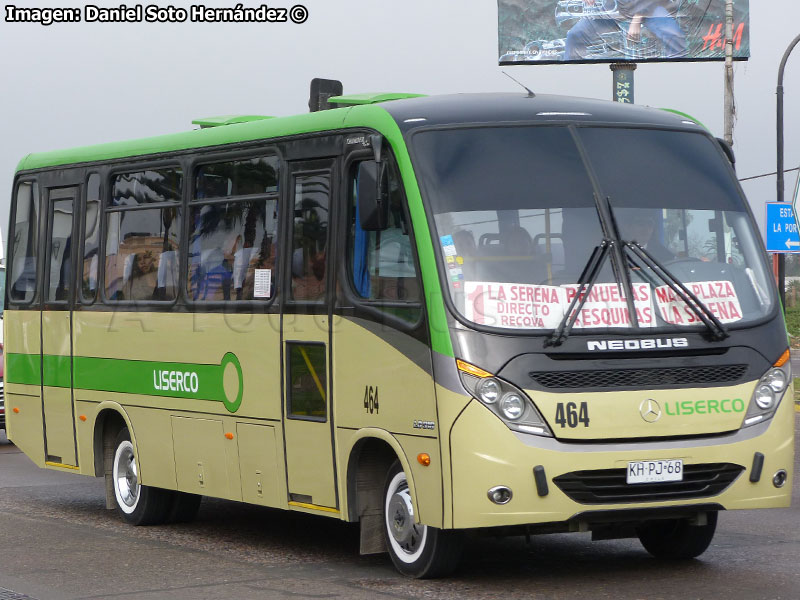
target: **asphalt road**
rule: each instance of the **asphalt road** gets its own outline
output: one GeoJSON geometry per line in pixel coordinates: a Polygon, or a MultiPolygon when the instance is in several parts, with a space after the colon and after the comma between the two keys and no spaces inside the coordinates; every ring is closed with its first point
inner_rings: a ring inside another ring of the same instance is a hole
{"type": "Polygon", "coordinates": [[[467,538],[462,568],[448,580],[416,581],[397,575],[386,556],[358,557],[358,528],[332,520],[205,498],[197,521],[191,524],[136,528],[124,525],[113,511],[105,511],[102,480],[39,470],[0,433],[0,599],[148,599],[365,598],[558,598],[711,599],[800,599],[800,489],[795,478],[792,509],[722,513],[713,545],[699,560],[675,563],[651,559],[635,540],[591,542],[587,534],[536,536],[528,546],[523,538],[467,538]]]}

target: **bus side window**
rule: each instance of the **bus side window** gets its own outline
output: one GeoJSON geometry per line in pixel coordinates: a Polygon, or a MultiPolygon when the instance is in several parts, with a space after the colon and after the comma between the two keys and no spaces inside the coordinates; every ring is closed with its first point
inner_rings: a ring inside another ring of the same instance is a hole
{"type": "Polygon", "coordinates": [[[291,282],[292,299],[310,302],[321,302],[325,300],[326,284],[325,278],[328,250],[328,235],[330,200],[330,187],[331,177],[330,173],[314,175],[303,175],[295,178],[295,198],[292,239],[291,282]]]}
{"type": "Polygon", "coordinates": [[[18,184],[16,202],[15,220],[12,243],[12,261],[9,282],[9,297],[12,302],[29,303],[33,301],[35,295],[37,275],[37,263],[39,239],[38,235],[40,202],[38,186],[36,182],[23,182],[18,184]]]}
{"type": "Polygon", "coordinates": [[[81,292],[84,303],[89,304],[93,303],[96,299],[98,283],[98,269],[100,198],[100,176],[96,173],[90,175],[88,179],[85,212],[85,223],[83,235],[83,254],[82,287],[81,292]]]}
{"type": "Polygon", "coordinates": [[[117,175],[113,177],[110,203],[106,211],[105,294],[109,301],[173,300],[177,297],[178,283],[178,260],[181,213],[180,203],[182,194],[183,174],[179,168],[161,168],[117,175]]]}
{"type": "Polygon", "coordinates": [[[387,228],[381,231],[366,231],[361,228],[357,194],[358,163],[351,169],[350,227],[348,245],[348,271],[353,289],[360,298],[370,301],[419,302],[421,295],[415,265],[409,226],[403,204],[401,182],[393,163],[389,171],[389,194],[390,202],[387,228]]]}
{"type": "Polygon", "coordinates": [[[274,296],[274,278],[277,249],[277,232],[278,190],[280,166],[277,156],[262,156],[246,159],[212,163],[200,166],[195,174],[194,198],[190,201],[187,288],[190,300],[197,302],[212,302],[254,300],[267,300],[274,296]]]}

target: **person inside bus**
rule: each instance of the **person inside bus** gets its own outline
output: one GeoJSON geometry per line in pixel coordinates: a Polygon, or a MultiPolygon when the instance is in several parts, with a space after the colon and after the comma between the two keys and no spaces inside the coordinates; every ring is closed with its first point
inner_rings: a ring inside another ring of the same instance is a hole
{"type": "Polygon", "coordinates": [[[660,262],[669,261],[676,258],[672,252],[662,244],[656,232],[655,221],[652,217],[638,215],[632,218],[623,231],[623,237],[629,238],[632,241],[638,242],[645,250],[660,262]]]}
{"type": "Polygon", "coordinates": [[[126,257],[126,267],[130,266],[130,273],[127,279],[127,294],[122,298],[116,299],[137,300],[149,300],[154,298],[157,280],[156,265],[156,260],[151,250],[144,251],[135,253],[132,258],[126,257]]]}
{"type": "MultiPolygon", "coordinates": [[[[584,0],[586,6],[612,10],[616,3],[620,17],[602,16],[587,16],[580,19],[567,34],[564,60],[580,60],[589,58],[589,47],[601,41],[604,35],[623,30],[623,25],[628,22],[627,35],[628,41],[637,42],[641,39],[642,28],[646,29],[660,41],[663,47],[661,58],[673,58],[684,57],[688,54],[686,36],[676,19],[679,1],[671,0],[584,0]]],[[[613,50],[625,51],[621,48],[613,50]]]]}

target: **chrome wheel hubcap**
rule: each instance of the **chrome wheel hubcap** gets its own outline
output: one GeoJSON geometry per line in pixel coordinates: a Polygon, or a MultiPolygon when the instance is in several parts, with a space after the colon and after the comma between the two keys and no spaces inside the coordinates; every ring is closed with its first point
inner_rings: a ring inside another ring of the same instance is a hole
{"type": "Polygon", "coordinates": [[[414,523],[414,511],[407,484],[403,482],[391,497],[388,510],[389,531],[396,542],[405,553],[413,554],[418,551],[422,541],[425,527],[414,523]]]}
{"type": "Polygon", "coordinates": [[[124,442],[118,449],[114,469],[114,473],[117,495],[118,498],[125,507],[132,508],[136,506],[139,497],[140,487],[138,480],[138,470],[132,446],[129,442],[124,442]]]}

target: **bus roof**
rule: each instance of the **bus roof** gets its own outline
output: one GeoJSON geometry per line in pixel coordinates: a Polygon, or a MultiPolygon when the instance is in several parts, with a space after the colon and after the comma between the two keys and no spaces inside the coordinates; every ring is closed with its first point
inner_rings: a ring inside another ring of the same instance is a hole
{"type": "Polygon", "coordinates": [[[534,97],[521,93],[498,93],[494,94],[465,94],[413,97],[409,95],[399,99],[284,117],[240,121],[234,117],[224,117],[230,124],[147,138],[31,154],[22,159],[17,168],[17,172],[50,167],[145,156],[307,133],[363,126],[374,123],[389,114],[404,134],[418,127],[475,123],[505,123],[542,121],[587,123],[595,122],[662,126],[698,129],[702,128],[683,115],[661,110],[591,99],[539,94],[534,97]]]}
{"type": "Polygon", "coordinates": [[[533,97],[520,93],[497,93],[493,94],[466,94],[424,97],[411,100],[399,100],[381,105],[390,113],[404,133],[416,128],[439,125],[444,126],[465,123],[485,124],[493,123],[538,122],[607,123],[685,128],[696,130],[702,127],[684,114],[676,114],[659,109],[602,100],[553,95],[538,94],[533,97]]]}

